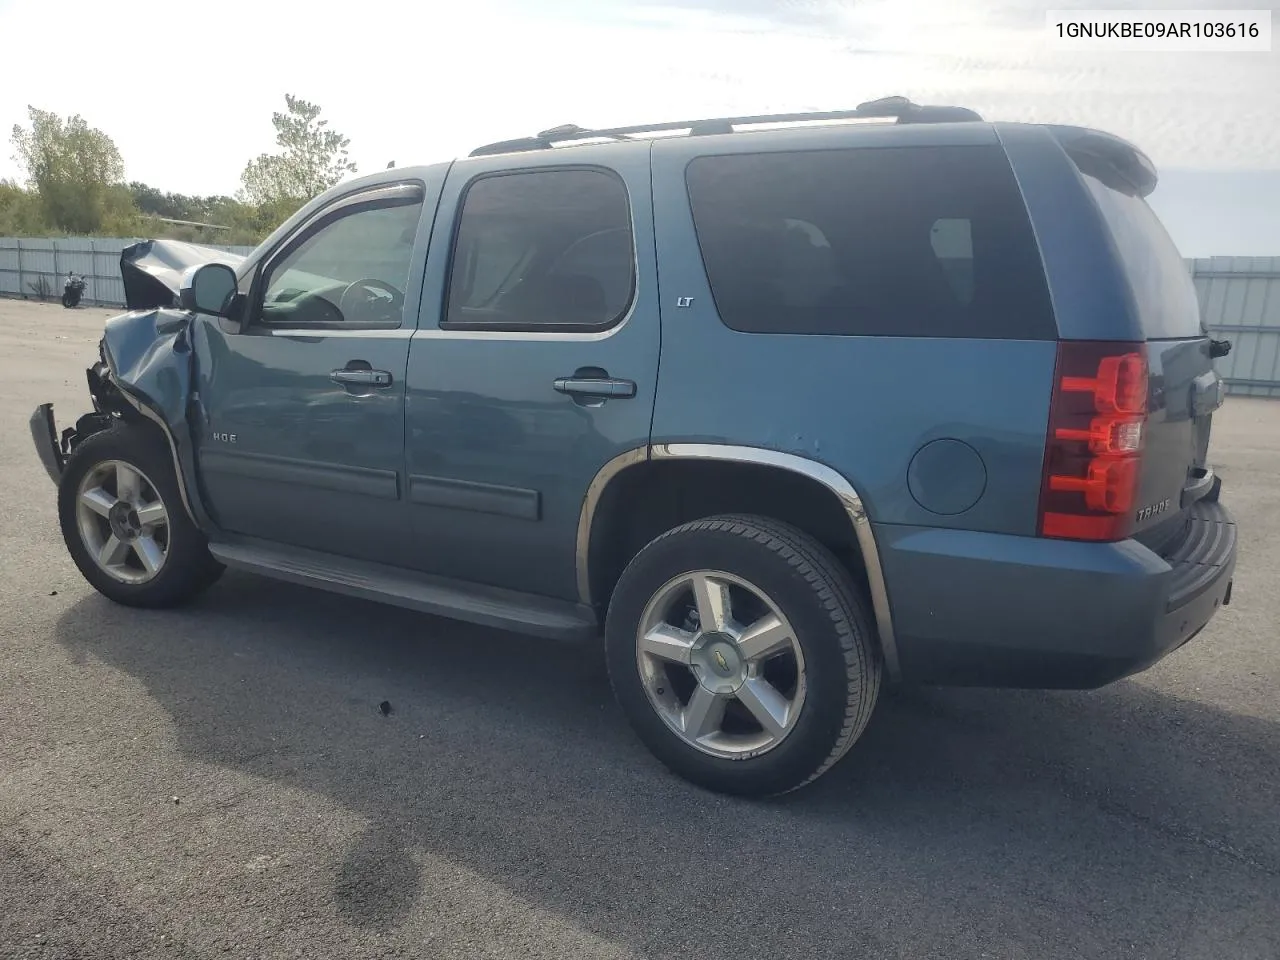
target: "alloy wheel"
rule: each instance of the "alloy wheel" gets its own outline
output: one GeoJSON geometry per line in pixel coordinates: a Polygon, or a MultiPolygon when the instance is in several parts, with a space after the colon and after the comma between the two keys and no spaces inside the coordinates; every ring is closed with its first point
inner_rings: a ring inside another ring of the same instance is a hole
{"type": "Polygon", "coordinates": [[[803,653],[791,625],[775,603],[760,588],[740,577],[720,571],[696,570],[674,578],[656,592],[642,614],[637,635],[637,665],[650,703],[669,728],[688,744],[705,753],[727,759],[748,759],[773,749],[794,729],[804,702],[806,687],[803,653]]]}
{"type": "Polygon", "coordinates": [[[114,579],[124,583],[139,584],[148,582],[160,573],[168,557],[170,529],[167,509],[155,486],[147,476],[135,466],[120,460],[106,460],[97,464],[84,476],[77,491],[76,508],[77,526],[85,548],[98,567],[114,579]]]}

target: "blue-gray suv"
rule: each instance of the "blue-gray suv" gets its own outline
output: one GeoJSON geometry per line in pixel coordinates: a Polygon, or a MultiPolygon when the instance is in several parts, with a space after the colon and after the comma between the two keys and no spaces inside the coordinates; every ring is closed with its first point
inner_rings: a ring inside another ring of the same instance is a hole
{"type": "Polygon", "coordinates": [[[481,148],[457,161],[378,173],[338,185],[306,205],[245,258],[161,240],[134,245],[121,258],[130,311],[109,321],[88,380],[94,408],[58,434],[48,403],[30,421],[38,453],[57,485],[61,529],[73,560],[95,589],[123,605],[168,606],[190,599],[230,567],[544,638],[593,642],[601,636],[614,691],[640,738],[669,768],[715,791],[770,795],[809,783],[837,762],[865,729],[883,679],[916,683],[1090,689],[1143,669],[1192,638],[1230,598],[1237,537],[1207,457],[1211,420],[1225,393],[1212,364],[1230,345],[1207,336],[1187,268],[1146,201],[1157,172],[1139,148],[1108,133],[1074,127],[987,122],[971,111],[890,98],[838,113],[732,118],[603,130],[567,126],[481,148]]]}

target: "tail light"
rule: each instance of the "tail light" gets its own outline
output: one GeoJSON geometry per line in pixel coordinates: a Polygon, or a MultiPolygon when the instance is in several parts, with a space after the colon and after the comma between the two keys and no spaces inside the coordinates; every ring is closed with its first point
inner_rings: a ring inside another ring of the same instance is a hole
{"type": "Polygon", "coordinates": [[[1045,456],[1040,506],[1039,533],[1043,537],[1095,541],[1122,540],[1132,532],[1147,414],[1148,368],[1144,344],[1101,342],[1063,342],[1059,344],[1045,456]]]}

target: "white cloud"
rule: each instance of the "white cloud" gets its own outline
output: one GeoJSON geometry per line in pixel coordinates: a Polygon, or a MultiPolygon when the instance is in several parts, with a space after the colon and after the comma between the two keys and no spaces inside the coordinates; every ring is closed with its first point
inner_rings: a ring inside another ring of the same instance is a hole
{"type": "MultiPolygon", "coordinates": [[[[224,0],[215,5],[170,4],[152,18],[93,0],[63,0],[55,18],[34,2],[0,6],[0,35],[33,40],[9,45],[0,72],[0,124],[24,123],[26,103],[65,113],[78,112],[113,136],[125,157],[128,176],[171,190],[232,192],[245,161],[272,146],[271,111],[282,107],[286,90],[321,104],[333,127],[347,133],[362,171],[456,156],[482,142],[527,134],[558,123],[605,124],[781,110],[834,109],[895,92],[923,101],[963,103],[993,118],[1077,123],[1101,127],[1138,141],[1161,166],[1202,169],[1280,169],[1280,54],[1066,54],[1047,49],[1042,7],[953,0],[634,0],[469,1],[468,5],[367,0],[331,17],[314,4],[224,0]]],[[[5,149],[0,175],[15,174],[5,149]]]]}

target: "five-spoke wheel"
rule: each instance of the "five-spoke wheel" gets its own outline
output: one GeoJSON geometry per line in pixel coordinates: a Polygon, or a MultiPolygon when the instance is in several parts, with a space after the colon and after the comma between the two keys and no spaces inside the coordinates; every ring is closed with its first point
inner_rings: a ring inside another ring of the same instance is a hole
{"type": "Polygon", "coordinates": [[[863,598],[849,573],[823,545],[794,527],[760,516],[725,516],[685,523],[652,541],[626,567],[613,593],[606,622],[606,655],[613,688],[633,728],[658,759],[689,780],[718,791],[756,795],[786,792],[821,775],[849,749],[867,723],[879,689],[880,664],[863,598]]]}
{"type": "Polygon", "coordinates": [[[650,702],[669,727],[689,743],[713,756],[730,757],[760,754],[781,742],[793,730],[805,699],[804,657],[791,624],[759,586],[724,571],[697,570],[675,577],[654,595],[643,613],[638,632],[638,665],[650,702]]]}
{"type": "Polygon", "coordinates": [[[166,560],[169,536],[168,512],[152,481],[139,468],[118,459],[98,462],[80,481],[77,497],[77,516],[79,532],[89,553],[104,572],[125,583],[142,583],[158,575],[166,560]]]}
{"type": "Polygon", "coordinates": [[[188,514],[182,500],[166,439],[157,429],[145,424],[120,422],[77,443],[60,477],[58,503],[61,528],[68,550],[85,579],[101,593],[118,602],[134,606],[169,606],[188,600],[216,580],[222,569],[210,555],[205,537],[188,514]]]}

